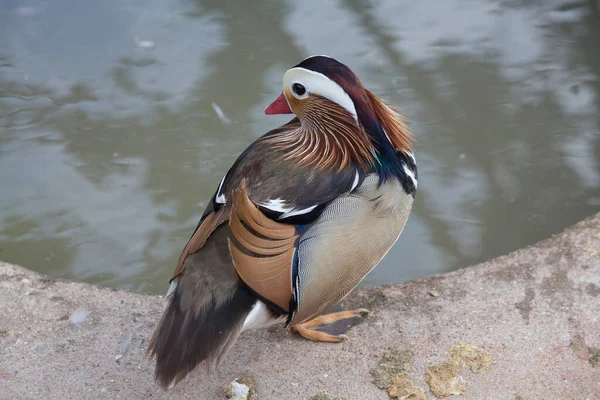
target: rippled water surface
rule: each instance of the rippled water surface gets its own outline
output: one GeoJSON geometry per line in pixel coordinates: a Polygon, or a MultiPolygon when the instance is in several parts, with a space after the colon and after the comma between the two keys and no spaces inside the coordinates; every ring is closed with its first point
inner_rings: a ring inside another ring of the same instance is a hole
{"type": "Polygon", "coordinates": [[[329,54],[348,64],[372,91],[404,109],[418,140],[419,190],[414,211],[400,240],[363,284],[370,285],[420,278],[466,266],[535,242],[600,209],[600,6],[598,1],[523,1],[441,0],[430,2],[387,0],[365,1],[223,1],[92,0],[15,1],[0,2],[0,258],[53,275],[142,291],[162,293],[181,251],[224,172],[249,143],[287,118],[264,116],[263,108],[280,93],[282,73],[310,54],[329,54]]]}

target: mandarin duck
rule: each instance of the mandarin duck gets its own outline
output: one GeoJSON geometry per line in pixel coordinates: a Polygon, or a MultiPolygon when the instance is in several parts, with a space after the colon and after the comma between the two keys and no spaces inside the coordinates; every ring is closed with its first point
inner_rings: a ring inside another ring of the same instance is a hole
{"type": "Polygon", "coordinates": [[[167,293],[164,313],[150,341],[148,352],[156,361],[155,377],[162,386],[170,388],[204,360],[209,370],[217,366],[242,332],[281,323],[306,338],[317,341],[338,342],[347,337],[313,329],[318,325],[364,316],[365,309],[322,315],[346,296],[381,260],[401,234],[410,212],[417,187],[417,171],[412,149],[412,136],[403,117],[362,85],[361,81],[347,66],[328,56],[313,56],[304,60],[284,74],[282,94],[265,110],[266,114],[296,114],[291,121],[259,138],[240,155],[220,182],[192,236],[180,256],[167,293]]]}

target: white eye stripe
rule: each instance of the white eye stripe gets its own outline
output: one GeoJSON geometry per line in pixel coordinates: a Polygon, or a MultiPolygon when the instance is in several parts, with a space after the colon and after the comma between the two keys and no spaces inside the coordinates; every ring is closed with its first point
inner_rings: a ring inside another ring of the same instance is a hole
{"type": "MultiPolygon", "coordinates": [[[[301,84],[306,88],[307,93],[309,92],[326,98],[334,102],[348,111],[354,118],[358,122],[357,114],[355,106],[349,95],[345,92],[343,88],[323,74],[303,68],[297,67],[289,70],[285,73],[283,80],[283,88],[285,92],[287,90],[293,93],[292,86],[295,82],[301,84]]],[[[294,96],[298,97],[295,93],[294,96]]]]}

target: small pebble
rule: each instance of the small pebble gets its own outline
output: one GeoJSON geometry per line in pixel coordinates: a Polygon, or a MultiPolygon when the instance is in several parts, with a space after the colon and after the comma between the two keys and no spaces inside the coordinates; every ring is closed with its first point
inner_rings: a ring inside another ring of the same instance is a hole
{"type": "Polygon", "coordinates": [[[227,398],[234,400],[247,400],[250,393],[250,388],[246,385],[237,381],[237,379],[231,382],[229,390],[227,390],[227,398]]]}
{"type": "Polygon", "coordinates": [[[142,314],[137,312],[135,312],[132,314],[133,322],[138,322],[140,317],[142,316],[142,314]]]}
{"type": "Polygon", "coordinates": [[[70,322],[76,325],[82,323],[86,321],[89,315],[89,311],[83,308],[80,308],[73,312],[69,318],[70,322]]]}
{"type": "Polygon", "coordinates": [[[121,343],[120,348],[120,353],[124,355],[128,348],[131,343],[132,339],[132,335],[131,334],[121,343]]]}
{"type": "Polygon", "coordinates": [[[434,297],[438,297],[442,294],[440,292],[435,290],[432,290],[428,292],[430,296],[434,297]]]}

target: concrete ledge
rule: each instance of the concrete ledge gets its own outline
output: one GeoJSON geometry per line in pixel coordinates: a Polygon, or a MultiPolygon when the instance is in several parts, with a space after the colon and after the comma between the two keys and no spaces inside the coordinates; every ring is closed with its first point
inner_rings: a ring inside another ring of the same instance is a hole
{"type": "Polygon", "coordinates": [[[144,357],[146,343],[161,312],[163,300],[159,297],[106,289],[85,284],[47,278],[17,266],[0,263],[0,399],[225,399],[223,387],[235,378],[245,377],[254,379],[257,399],[309,399],[325,390],[331,398],[358,399],[389,399],[388,391],[376,387],[374,379],[383,387],[403,384],[383,376],[390,371],[396,378],[411,381],[414,387],[390,387],[389,394],[397,396],[414,391],[412,399],[435,398],[427,381],[435,386],[437,395],[442,395],[445,384],[466,399],[600,399],[600,213],[543,242],[476,266],[426,280],[357,291],[345,301],[344,307],[362,306],[372,310],[374,315],[348,333],[351,339],[341,344],[316,344],[287,335],[281,328],[244,333],[217,373],[208,377],[202,369],[194,371],[183,383],[166,393],[153,384],[153,366],[144,357]],[[448,352],[457,342],[475,346],[488,362],[479,368],[470,364],[478,357],[472,352],[459,361],[448,352]]]}

